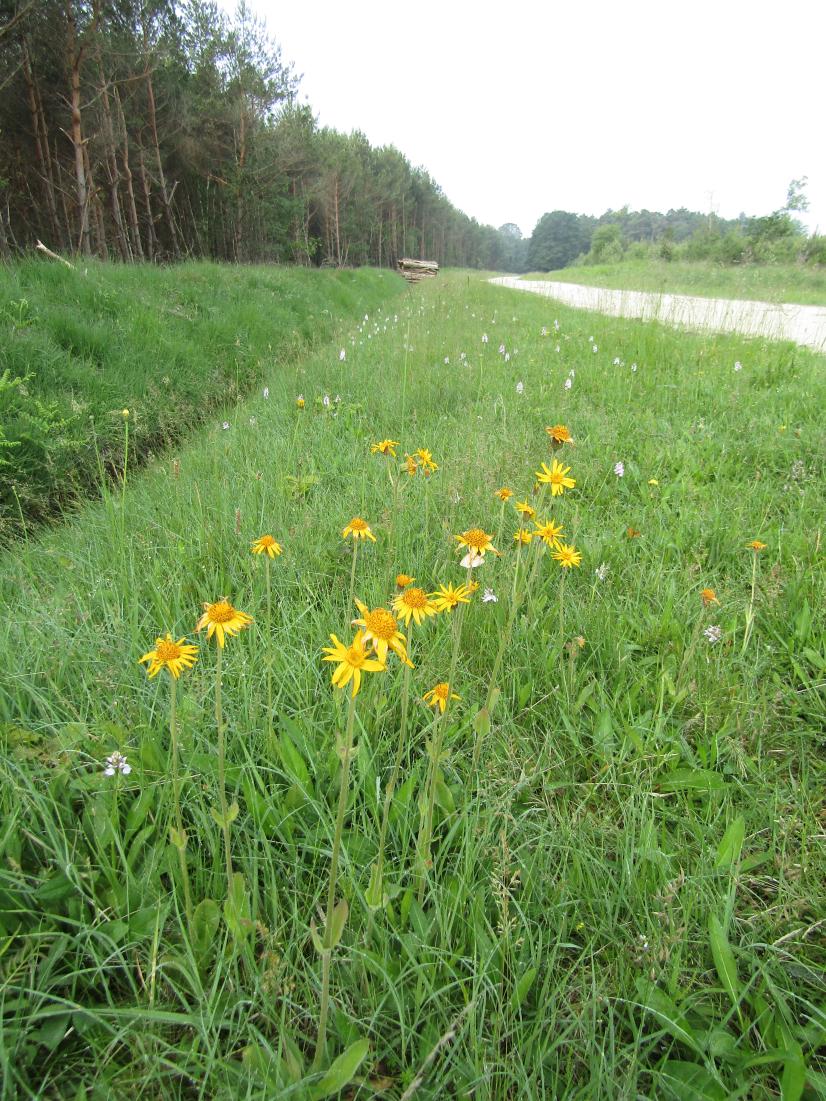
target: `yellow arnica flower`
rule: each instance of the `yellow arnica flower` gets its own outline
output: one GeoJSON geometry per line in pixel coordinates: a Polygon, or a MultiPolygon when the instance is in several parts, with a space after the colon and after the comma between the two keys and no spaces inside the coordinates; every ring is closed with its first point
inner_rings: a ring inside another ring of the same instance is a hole
{"type": "Polygon", "coordinates": [[[572,442],[572,437],[567,427],[561,424],[546,427],[546,432],[550,438],[552,447],[556,449],[567,443],[572,442]]]}
{"type": "Polygon", "coordinates": [[[534,533],[527,529],[520,528],[513,536],[514,541],[519,545],[529,545],[535,533],[534,533]]]}
{"type": "Polygon", "coordinates": [[[439,591],[430,594],[430,598],[434,600],[438,612],[449,612],[454,610],[460,603],[469,604],[470,588],[465,585],[454,586],[450,583],[447,587],[441,584],[439,591]]]}
{"type": "Polygon", "coordinates": [[[354,517],[342,531],[342,537],[346,538],[351,535],[354,541],[361,539],[369,538],[372,542],[377,542],[369,526],[366,521],[359,517],[354,517]]]}
{"type": "Polygon", "coordinates": [[[719,604],[719,601],[713,588],[703,588],[700,593],[701,600],[704,606],[707,606],[711,604],[719,604]]]}
{"type": "Polygon", "coordinates": [[[414,477],[418,469],[416,460],[413,456],[407,454],[405,461],[404,467],[408,475],[414,477]]]}
{"type": "Polygon", "coordinates": [[[415,582],[416,578],[400,572],[396,577],[395,581],[398,588],[403,589],[415,582]]]}
{"type": "Polygon", "coordinates": [[[659,486],[659,482],[656,478],[652,478],[648,480],[648,484],[655,487],[659,486]]]}
{"type": "Polygon", "coordinates": [[[386,662],[388,649],[393,651],[403,663],[413,667],[407,656],[405,636],[399,632],[397,620],[386,608],[378,608],[371,610],[362,602],[356,598],[356,604],[361,618],[352,620],[352,625],[363,627],[363,641],[366,646],[371,646],[381,661],[386,662]]]}
{"type": "Polygon", "coordinates": [[[499,498],[502,502],[506,502],[514,495],[512,490],[507,487],[502,487],[496,491],[495,496],[499,498]]]}
{"type": "Polygon", "coordinates": [[[392,601],[392,609],[407,626],[412,619],[418,627],[426,617],[435,615],[437,610],[436,605],[422,588],[415,587],[406,588],[392,601]]]}
{"type": "Polygon", "coordinates": [[[557,548],[552,554],[553,559],[559,562],[563,568],[578,567],[581,563],[582,555],[574,547],[560,543],[557,548]]]}
{"type": "Polygon", "coordinates": [[[306,404],[305,400],[303,396],[296,397],[296,405],[298,409],[304,409],[306,404]]]}
{"type": "Polygon", "coordinates": [[[492,536],[487,534],[483,529],[469,529],[454,538],[458,541],[460,547],[466,547],[476,556],[483,557],[486,551],[490,550],[495,554],[499,553],[493,546],[491,541],[492,536]]]}
{"type": "Polygon", "coordinates": [[[384,663],[370,656],[371,651],[364,646],[363,632],[359,631],[350,646],[346,647],[333,633],[330,637],[335,645],[323,648],[324,660],[338,663],[331,677],[334,686],[342,688],[352,679],[352,696],[356,695],[360,687],[362,673],[384,671],[385,667],[384,663]]]}
{"type": "Polygon", "coordinates": [[[395,449],[400,442],[389,439],[385,439],[375,444],[371,445],[371,454],[379,453],[386,456],[396,457],[396,453],[395,449]]]}
{"type": "Polygon", "coordinates": [[[232,636],[238,633],[252,622],[252,617],[245,613],[236,609],[225,599],[212,603],[204,602],[204,613],[199,620],[196,628],[197,632],[207,627],[207,640],[211,639],[214,632],[218,640],[219,646],[223,649],[225,642],[225,636],[232,636]]]}
{"type": "Polygon", "coordinates": [[[514,507],[519,514],[525,519],[534,519],[536,515],[536,509],[526,501],[521,502],[517,502],[514,507]]]}
{"type": "Polygon", "coordinates": [[[766,548],[766,544],[756,539],[755,539],[746,544],[746,548],[753,550],[756,554],[766,548]]]}
{"type": "Polygon", "coordinates": [[[428,449],[419,449],[415,452],[415,456],[425,475],[428,476],[438,469],[438,465],[433,461],[432,454],[428,449]]]}
{"type": "Polygon", "coordinates": [[[168,631],[165,638],[157,637],[155,649],[147,653],[139,659],[139,663],[149,662],[148,675],[151,679],[164,668],[168,669],[173,678],[178,679],[182,670],[191,668],[197,660],[198,646],[187,644],[183,637],[176,642],[172,640],[171,635],[168,631]]]}
{"type": "Polygon", "coordinates": [[[536,529],[533,534],[544,542],[549,547],[553,548],[559,545],[559,537],[562,533],[563,529],[562,525],[556,524],[552,520],[542,523],[536,520],[534,521],[536,529]]]}
{"type": "Polygon", "coordinates": [[[251,552],[254,554],[262,554],[266,553],[270,559],[282,554],[282,547],[271,535],[267,534],[262,536],[251,545],[251,552]]]}
{"type": "Polygon", "coordinates": [[[441,713],[445,712],[449,700],[458,700],[461,698],[455,693],[451,693],[449,683],[445,682],[440,682],[432,689],[424,694],[423,699],[430,706],[440,709],[441,713]]]}
{"type": "Polygon", "coordinates": [[[551,485],[552,496],[563,494],[565,489],[572,489],[576,483],[574,479],[567,477],[571,467],[565,467],[554,458],[550,470],[545,462],[541,464],[542,470],[535,472],[538,482],[551,485]]]}

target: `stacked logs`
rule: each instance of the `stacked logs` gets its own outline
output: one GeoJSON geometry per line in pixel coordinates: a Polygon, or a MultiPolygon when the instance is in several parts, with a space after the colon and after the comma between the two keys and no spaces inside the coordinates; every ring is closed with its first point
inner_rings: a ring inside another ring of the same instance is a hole
{"type": "Polygon", "coordinates": [[[398,260],[398,270],[409,283],[417,283],[423,279],[435,277],[438,274],[439,266],[436,262],[410,259],[411,258],[403,258],[398,260]]]}

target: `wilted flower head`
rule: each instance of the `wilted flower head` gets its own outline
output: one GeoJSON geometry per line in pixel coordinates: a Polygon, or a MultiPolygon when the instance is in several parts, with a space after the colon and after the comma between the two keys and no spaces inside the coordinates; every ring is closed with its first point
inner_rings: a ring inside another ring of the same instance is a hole
{"type": "Polygon", "coordinates": [[[711,604],[719,604],[719,601],[713,588],[703,588],[700,593],[701,600],[704,606],[707,606],[711,604]]]}
{"type": "Polygon", "coordinates": [[[596,577],[598,581],[603,582],[606,578],[609,572],[610,568],[607,563],[602,562],[594,571],[596,577]]]}
{"type": "Polygon", "coordinates": [[[703,633],[709,644],[714,644],[721,640],[722,635],[722,631],[720,627],[716,625],[713,625],[706,628],[703,633]]]}
{"type": "Polygon", "coordinates": [[[482,603],[494,603],[498,601],[497,596],[491,588],[485,588],[483,592],[482,599],[482,603]]]}
{"type": "Polygon", "coordinates": [[[613,466],[613,471],[617,477],[623,477],[625,472],[624,463],[620,461],[613,466]]]}

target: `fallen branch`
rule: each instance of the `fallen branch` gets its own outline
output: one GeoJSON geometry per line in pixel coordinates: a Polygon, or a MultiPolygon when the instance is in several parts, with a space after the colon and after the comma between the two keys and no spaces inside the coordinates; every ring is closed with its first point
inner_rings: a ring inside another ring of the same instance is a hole
{"type": "Polygon", "coordinates": [[[36,243],[36,249],[44,253],[49,257],[62,263],[72,270],[76,270],[73,264],[68,261],[51,250],[38,239],[36,243]]]}

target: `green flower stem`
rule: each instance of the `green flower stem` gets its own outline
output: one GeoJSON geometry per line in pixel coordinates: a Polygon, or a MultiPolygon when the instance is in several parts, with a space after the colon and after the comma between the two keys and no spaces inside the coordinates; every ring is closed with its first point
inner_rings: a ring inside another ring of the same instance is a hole
{"type": "Polygon", "coordinates": [[[190,886],[185,855],[185,837],[183,826],[180,799],[179,751],[176,716],[177,710],[177,679],[171,676],[170,697],[170,737],[175,829],[178,836],[173,843],[178,852],[188,928],[191,935],[192,923],[192,910],[190,886]]]}
{"type": "Polygon", "coordinates": [[[741,653],[744,653],[749,643],[753,627],[754,619],[754,610],[756,587],[757,565],[757,552],[752,552],[753,561],[751,591],[749,605],[746,612],[745,627],[741,653]]]}
{"type": "Polygon", "coordinates": [[[216,665],[215,702],[215,715],[218,738],[218,767],[219,791],[227,877],[227,886],[228,896],[231,889],[233,872],[230,842],[230,829],[226,794],[225,771],[225,736],[222,709],[222,657],[223,649],[219,644],[216,665]]]}
{"type": "Polygon", "coordinates": [[[351,568],[349,594],[347,607],[348,609],[348,615],[350,615],[353,604],[355,587],[355,580],[359,543],[358,539],[353,538],[353,555],[351,568]]]}
{"type": "Polygon", "coordinates": [[[267,633],[265,658],[266,664],[266,677],[268,716],[268,732],[271,741],[273,729],[272,667],[273,657],[272,631],[270,558],[268,553],[265,557],[266,599],[266,629],[267,633]]]}
{"type": "Polygon", "coordinates": [[[326,1046],[326,1035],[329,1005],[330,970],[332,953],[333,917],[335,906],[335,895],[340,848],[349,789],[349,775],[355,713],[355,696],[351,693],[349,700],[346,726],[344,752],[341,769],[338,805],[331,860],[322,956],[322,985],[317,1043],[313,1067],[318,1070],[324,1057],[326,1046]]]}
{"type": "MultiPolygon", "coordinates": [[[[422,822],[419,839],[419,851],[421,866],[421,874],[418,891],[418,903],[422,904],[429,869],[431,864],[431,847],[435,801],[435,795],[439,761],[441,753],[445,714],[439,709],[435,719],[434,730],[431,746],[431,757],[427,779],[427,807],[422,822]]],[[[449,705],[452,685],[449,681],[446,709],[449,705]]]]}

